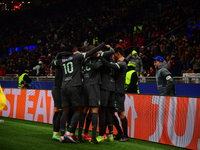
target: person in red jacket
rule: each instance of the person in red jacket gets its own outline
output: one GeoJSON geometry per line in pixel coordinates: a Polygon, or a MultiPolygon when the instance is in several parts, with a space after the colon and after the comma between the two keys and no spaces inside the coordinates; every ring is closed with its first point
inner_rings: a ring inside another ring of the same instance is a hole
{"type": "Polygon", "coordinates": [[[6,71],[7,73],[5,65],[3,64],[0,69],[0,76],[6,76],[6,71]]]}
{"type": "Polygon", "coordinates": [[[120,39],[118,44],[116,44],[116,47],[120,46],[124,49],[123,50],[126,48],[126,44],[124,43],[122,39],[120,39]]]}

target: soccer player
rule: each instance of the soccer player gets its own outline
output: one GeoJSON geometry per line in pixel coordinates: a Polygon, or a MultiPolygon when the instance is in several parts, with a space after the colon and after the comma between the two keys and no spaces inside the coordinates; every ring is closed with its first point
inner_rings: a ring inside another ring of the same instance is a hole
{"type": "MultiPolygon", "coordinates": [[[[61,90],[61,96],[63,107],[63,113],[61,117],[60,124],[61,136],[60,141],[61,143],[65,141],[64,138],[65,138],[74,143],[76,143],[76,136],[73,134],[77,126],[78,120],[79,122],[80,115],[82,111],[82,93],[80,88],[82,79],[81,76],[81,70],[83,58],[84,59],[90,56],[91,56],[101,49],[105,44],[103,43],[98,46],[90,51],[85,53],[79,53],[56,61],[55,64],[60,66],[62,68],[63,76],[61,90]],[[68,128],[66,134],[65,131],[65,126],[68,115],[70,110],[70,106],[73,106],[75,112],[71,120],[71,122],[68,128]]],[[[78,49],[74,46],[69,44],[68,49],[71,51],[78,49]]]]}
{"type": "MultiPolygon", "coordinates": [[[[113,134],[113,121],[112,114],[108,111],[106,111],[107,106],[110,111],[111,106],[112,108],[114,103],[115,89],[115,83],[114,74],[114,70],[104,65],[101,68],[101,77],[102,83],[100,87],[101,97],[101,106],[99,110],[99,136],[97,137],[97,141],[100,142],[101,142],[107,139],[108,141],[114,141],[113,134]],[[108,123],[108,126],[109,132],[108,139],[105,134],[106,126],[108,123]],[[106,125],[106,120],[107,122],[107,124],[106,125]]],[[[114,61],[115,60],[110,58],[113,56],[114,56],[114,50],[111,46],[106,47],[110,49],[110,54],[109,51],[103,52],[102,52],[101,56],[103,55],[106,59],[112,61],[114,61]],[[107,55],[104,55],[103,54],[107,53],[107,55]]]]}
{"type": "MultiPolygon", "coordinates": [[[[52,90],[52,94],[54,102],[55,109],[53,110],[55,110],[53,118],[53,135],[52,139],[55,140],[61,141],[60,140],[60,135],[59,131],[60,127],[60,118],[63,112],[62,105],[61,96],[61,92],[62,76],[62,70],[60,66],[55,66],[54,62],[53,60],[50,64],[50,65],[55,67],[55,79],[54,84],[52,90]]],[[[71,55],[74,53],[72,52],[65,52],[65,55],[71,55]]],[[[61,54],[63,53],[61,52],[62,53],[58,53],[58,55],[54,58],[59,59],[61,54]]]]}
{"type": "MultiPolygon", "coordinates": [[[[84,65],[84,72],[83,89],[83,93],[84,97],[83,100],[84,106],[88,107],[89,106],[91,110],[92,116],[92,136],[91,143],[95,144],[99,144],[98,143],[96,139],[96,134],[98,118],[97,116],[98,114],[98,110],[100,106],[100,88],[99,86],[101,83],[100,69],[98,69],[102,66],[102,62],[97,58],[95,57],[100,54],[98,52],[91,57],[87,59],[84,65]]],[[[88,47],[88,51],[89,51],[96,46],[91,45],[88,47]]],[[[87,114],[83,112],[84,116],[87,114]]],[[[82,123],[82,117],[80,122],[82,123]]],[[[85,117],[84,118],[85,120],[85,117]]]]}
{"type": "MultiPolygon", "coordinates": [[[[96,132],[98,119],[97,117],[99,108],[101,103],[100,102],[100,90],[101,78],[100,69],[99,69],[102,65],[102,63],[100,59],[95,57],[100,54],[98,53],[87,59],[84,65],[84,72],[83,91],[84,99],[83,99],[85,108],[84,106],[83,112],[81,115],[79,133],[79,137],[81,141],[82,136],[80,136],[81,132],[82,132],[81,130],[83,126],[87,110],[88,106],[90,107],[92,115],[92,138],[91,143],[95,144],[99,143],[98,142],[96,138],[96,132]]],[[[91,45],[88,48],[89,52],[95,46],[91,45]]],[[[101,53],[103,54],[101,55],[107,55],[110,53],[114,53],[112,49],[112,52],[101,53]]]]}
{"type": "Polygon", "coordinates": [[[100,57],[101,61],[108,67],[115,69],[115,101],[114,103],[115,111],[119,113],[118,114],[121,120],[124,133],[122,131],[118,120],[114,114],[114,110],[112,114],[113,116],[113,121],[116,128],[118,132],[117,137],[116,135],[115,140],[118,140],[122,142],[124,141],[128,141],[129,140],[127,132],[127,119],[125,115],[124,107],[125,95],[124,84],[125,86],[125,78],[127,70],[127,65],[125,61],[124,60],[122,47],[117,47],[113,50],[115,50],[114,56],[117,61],[117,63],[111,63],[101,56],[100,57]]]}

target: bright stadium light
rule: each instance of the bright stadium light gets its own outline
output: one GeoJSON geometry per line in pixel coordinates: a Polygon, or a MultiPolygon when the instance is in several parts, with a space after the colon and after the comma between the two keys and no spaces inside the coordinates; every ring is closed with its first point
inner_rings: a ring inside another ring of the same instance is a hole
{"type": "Polygon", "coordinates": [[[13,1],[10,2],[13,3],[13,1]]]}
{"type": "Polygon", "coordinates": [[[21,2],[24,3],[24,1],[21,2]]]}
{"type": "Polygon", "coordinates": [[[30,4],[30,2],[27,3],[30,4]]]}

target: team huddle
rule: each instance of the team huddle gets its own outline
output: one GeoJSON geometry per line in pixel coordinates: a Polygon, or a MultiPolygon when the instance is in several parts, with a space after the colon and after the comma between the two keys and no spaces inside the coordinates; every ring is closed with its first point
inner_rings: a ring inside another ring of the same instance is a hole
{"type": "Polygon", "coordinates": [[[76,47],[72,45],[68,45],[64,51],[59,53],[51,63],[52,66],[55,66],[55,82],[52,91],[53,99],[54,97],[55,113],[53,119],[53,139],[58,140],[62,143],[69,142],[77,143],[88,139],[93,144],[97,144],[105,140],[110,141],[118,140],[122,142],[129,140],[127,132],[127,120],[124,109],[125,91],[124,86],[126,73],[128,69],[127,64],[123,56],[123,50],[120,46],[114,49],[102,42],[100,45],[96,47],[92,45],[89,46],[87,52],[80,53],[76,47]],[[92,137],[90,138],[88,131],[91,120],[92,122],[92,137]],[[96,136],[98,119],[99,115],[99,136],[96,136]],[[113,124],[118,132],[114,138],[113,134],[113,124]],[[118,119],[114,114],[117,112],[122,124],[122,130],[118,119]],[[74,134],[78,123],[79,121],[78,137],[74,134]],[[104,134],[108,125],[109,132],[108,137],[104,134]],[[82,136],[82,130],[85,123],[85,131],[82,136]],[[65,130],[66,124],[67,120],[67,130],[65,130]]]}

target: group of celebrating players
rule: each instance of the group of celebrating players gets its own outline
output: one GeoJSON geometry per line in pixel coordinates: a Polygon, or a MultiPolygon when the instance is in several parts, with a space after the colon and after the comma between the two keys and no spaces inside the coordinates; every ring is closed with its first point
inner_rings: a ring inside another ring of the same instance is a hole
{"type": "Polygon", "coordinates": [[[127,120],[124,109],[125,92],[124,88],[127,69],[127,63],[123,56],[123,51],[122,47],[113,48],[103,42],[96,47],[92,45],[87,47],[87,52],[80,53],[76,47],[72,45],[68,45],[64,51],[59,53],[51,63],[52,66],[55,66],[55,82],[52,91],[52,95],[54,100],[55,112],[53,119],[53,139],[58,140],[62,143],[69,142],[77,143],[88,139],[93,144],[97,144],[105,140],[111,141],[118,140],[122,142],[129,140],[127,132],[127,120]],[[88,129],[92,120],[92,137],[91,139],[88,133],[88,129]],[[113,135],[113,124],[118,132],[114,139],[113,135]],[[99,136],[96,137],[98,118],[99,114],[99,136]],[[122,123],[122,130],[119,121],[115,115],[116,111],[122,123]],[[75,131],[79,121],[78,138],[75,134],[75,131]],[[105,130],[108,125],[109,132],[108,137],[105,134],[105,130]],[[82,130],[85,123],[85,132],[82,137],[82,130]],[[65,130],[67,120],[67,132],[65,130]]]}

